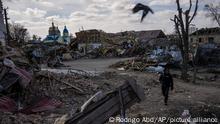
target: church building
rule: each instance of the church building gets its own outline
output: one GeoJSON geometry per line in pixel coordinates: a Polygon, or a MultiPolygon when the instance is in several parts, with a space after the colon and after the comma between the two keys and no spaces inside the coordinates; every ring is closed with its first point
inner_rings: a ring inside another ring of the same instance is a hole
{"type": "Polygon", "coordinates": [[[52,22],[52,25],[49,29],[48,33],[49,33],[45,39],[42,41],[45,43],[51,43],[55,42],[63,44],[69,44],[70,42],[70,35],[68,30],[66,26],[64,26],[64,28],[62,36],[61,37],[61,33],[59,29],[59,28],[54,25],[54,22],[52,22]]]}

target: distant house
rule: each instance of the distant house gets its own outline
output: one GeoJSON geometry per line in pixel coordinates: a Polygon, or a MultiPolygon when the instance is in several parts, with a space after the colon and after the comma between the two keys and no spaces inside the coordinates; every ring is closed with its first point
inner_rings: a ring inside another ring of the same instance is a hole
{"type": "Polygon", "coordinates": [[[214,28],[203,28],[191,34],[189,40],[190,38],[190,43],[195,44],[193,43],[203,44],[207,43],[211,43],[215,42],[216,43],[220,43],[220,28],[218,27],[214,28]]]}
{"type": "Polygon", "coordinates": [[[4,23],[3,12],[2,3],[0,0],[0,41],[3,46],[5,45],[5,38],[6,28],[4,23]]]}

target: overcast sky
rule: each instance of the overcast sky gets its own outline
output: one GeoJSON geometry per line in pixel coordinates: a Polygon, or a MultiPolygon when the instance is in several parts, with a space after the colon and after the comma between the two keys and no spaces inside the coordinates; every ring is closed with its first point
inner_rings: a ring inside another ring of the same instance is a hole
{"type": "MultiPolygon", "coordinates": [[[[26,27],[29,31],[31,35],[36,34],[44,38],[48,33],[48,29],[51,24],[52,20],[54,20],[55,24],[58,25],[60,30],[63,30],[64,25],[66,25],[70,32],[73,34],[78,31],[79,31],[83,26],[84,30],[89,29],[101,29],[107,32],[117,32],[129,30],[145,30],[162,29],[166,33],[172,33],[174,28],[173,24],[170,20],[176,12],[175,0],[2,0],[5,7],[8,6],[9,8],[9,14],[10,20],[16,23],[20,23],[26,27]],[[132,14],[131,10],[134,5],[139,2],[148,5],[155,11],[154,15],[149,14],[142,24],[140,23],[141,13],[136,14],[132,14]]],[[[197,15],[193,23],[199,28],[204,27],[215,27],[218,25],[205,16],[206,13],[204,9],[204,5],[208,3],[218,3],[219,0],[199,0],[199,10],[197,15]]],[[[181,0],[182,4],[184,8],[188,7],[189,0],[181,0]]]]}

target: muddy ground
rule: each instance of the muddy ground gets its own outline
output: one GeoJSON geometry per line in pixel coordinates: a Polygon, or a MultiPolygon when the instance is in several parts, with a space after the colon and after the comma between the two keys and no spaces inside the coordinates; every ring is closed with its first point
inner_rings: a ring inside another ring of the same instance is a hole
{"type": "Polygon", "coordinates": [[[65,75],[54,75],[60,79],[68,82],[86,91],[82,94],[71,88],[63,84],[52,79],[45,79],[37,77],[24,92],[25,101],[23,103],[28,105],[35,99],[44,96],[55,98],[63,102],[62,106],[52,111],[29,115],[19,114],[4,113],[0,113],[0,124],[54,124],[56,119],[68,114],[67,118],[73,114],[90,96],[101,90],[105,92],[111,91],[124,82],[128,77],[132,77],[136,79],[139,84],[144,87],[146,99],[142,102],[135,105],[126,112],[128,117],[173,117],[177,118],[180,117],[184,110],[189,110],[192,117],[214,117],[220,119],[220,79],[217,73],[207,73],[207,71],[200,72],[198,75],[198,79],[196,84],[189,82],[185,82],[178,78],[179,72],[175,70],[171,71],[174,76],[174,91],[170,93],[169,101],[167,106],[164,105],[159,80],[158,82],[159,75],[154,73],[141,72],[125,71],[119,71],[115,70],[113,71],[104,73],[99,76],[91,77],[87,77],[73,74],[65,75]],[[213,77],[216,77],[217,74],[217,78],[214,80],[208,80],[213,77]]]}

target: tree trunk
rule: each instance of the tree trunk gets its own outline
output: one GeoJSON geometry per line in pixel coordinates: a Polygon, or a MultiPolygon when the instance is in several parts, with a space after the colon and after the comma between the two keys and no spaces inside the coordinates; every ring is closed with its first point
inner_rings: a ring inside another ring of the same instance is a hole
{"type": "Polygon", "coordinates": [[[187,81],[188,79],[188,73],[187,75],[188,70],[189,54],[189,27],[192,21],[196,15],[198,8],[198,0],[196,0],[196,3],[194,12],[192,16],[190,16],[190,12],[192,7],[192,0],[189,0],[190,2],[189,10],[188,8],[184,13],[183,10],[180,6],[180,0],[176,0],[177,6],[177,10],[178,14],[176,15],[174,15],[174,19],[170,19],[175,22],[175,28],[179,37],[179,48],[180,48],[183,60],[182,67],[182,79],[187,81]],[[183,15],[185,15],[185,21],[183,16],[183,15]]]}
{"type": "Polygon", "coordinates": [[[184,51],[183,55],[183,59],[182,68],[182,73],[181,77],[183,80],[187,80],[188,78],[188,73],[187,75],[188,70],[188,66],[187,57],[186,58],[187,55],[184,51]]]}

